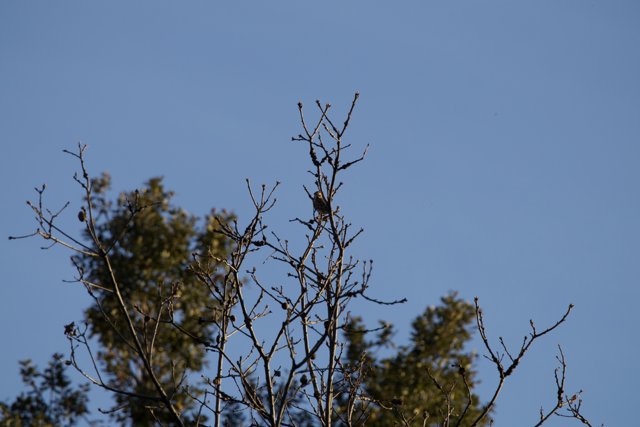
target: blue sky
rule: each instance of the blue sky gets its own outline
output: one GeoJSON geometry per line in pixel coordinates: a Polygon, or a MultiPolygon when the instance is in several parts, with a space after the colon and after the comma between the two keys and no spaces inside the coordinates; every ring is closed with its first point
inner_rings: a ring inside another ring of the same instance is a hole
{"type": "MultiPolygon", "coordinates": [[[[561,342],[569,363],[568,389],[584,389],[585,412],[595,424],[630,425],[640,373],[633,362],[640,349],[637,337],[640,264],[640,77],[640,3],[633,1],[511,1],[303,2],[91,2],[7,1],[0,3],[0,171],[3,208],[0,212],[0,236],[14,235],[33,230],[32,216],[23,201],[33,197],[33,187],[46,181],[50,204],[79,206],[80,195],[71,178],[76,164],[60,150],[88,143],[88,164],[93,174],[110,171],[116,191],[133,189],[152,176],[163,175],[168,186],[177,192],[176,202],[194,214],[204,214],[212,207],[232,209],[242,218],[250,212],[243,179],[257,183],[283,181],[270,222],[294,236],[287,219],[310,212],[302,186],[309,182],[304,148],[289,141],[298,131],[297,101],[310,105],[319,98],[343,113],[356,89],[362,93],[349,136],[356,147],[372,144],[367,160],[347,173],[339,204],[352,221],[366,230],[354,253],[375,260],[372,293],[381,298],[409,297],[407,305],[390,309],[356,305],[370,322],[384,317],[396,325],[402,342],[412,319],[450,290],[458,290],[465,299],[481,298],[490,335],[517,346],[533,317],[540,326],[555,321],[570,302],[577,306],[568,322],[534,348],[506,387],[497,407],[496,426],[534,425],[539,407],[552,404],[555,346],[561,342]]],[[[2,336],[0,400],[15,395],[20,389],[17,360],[29,357],[43,364],[54,351],[67,351],[62,324],[79,319],[87,300],[80,289],[62,282],[73,274],[65,250],[40,251],[37,240],[11,242],[0,239],[0,321],[2,336]]],[[[481,361],[482,391],[487,392],[495,382],[493,368],[481,361]]],[[[78,227],[70,212],[68,227],[78,227]]],[[[547,425],[569,425],[559,419],[547,425]]]]}

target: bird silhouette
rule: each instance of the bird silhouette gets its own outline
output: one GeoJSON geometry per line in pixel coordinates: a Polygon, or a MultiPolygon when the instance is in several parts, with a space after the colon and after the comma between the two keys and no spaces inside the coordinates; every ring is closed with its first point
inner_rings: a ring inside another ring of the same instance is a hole
{"type": "Polygon", "coordinates": [[[313,204],[314,210],[323,215],[329,215],[331,212],[328,201],[324,197],[322,191],[315,191],[313,199],[313,204]]]}

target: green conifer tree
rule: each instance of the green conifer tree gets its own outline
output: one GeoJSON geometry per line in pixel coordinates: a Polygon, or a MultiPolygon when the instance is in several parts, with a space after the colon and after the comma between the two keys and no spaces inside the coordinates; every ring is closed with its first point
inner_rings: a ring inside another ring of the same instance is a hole
{"type": "MultiPolygon", "coordinates": [[[[440,305],[429,307],[413,321],[409,344],[399,347],[395,350],[383,350],[384,346],[393,348],[391,341],[393,331],[390,326],[383,324],[374,340],[368,340],[364,325],[359,318],[354,318],[346,329],[347,347],[344,363],[352,368],[354,374],[347,383],[352,385],[361,380],[364,394],[370,397],[370,401],[363,400],[356,408],[358,413],[351,418],[366,426],[426,426],[457,425],[458,419],[465,415],[459,426],[470,426],[482,409],[478,397],[473,391],[477,382],[476,377],[477,373],[473,364],[475,356],[467,348],[472,335],[475,316],[474,306],[452,293],[442,298],[440,305]],[[381,358],[376,357],[377,352],[391,354],[381,358]],[[444,423],[444,418],[449,418],[449,423],[444,423]]],[[[486,417],[480,425],[487,425],[490,420],[486,417]]],[[[342,402],[343,413],[348,402],[342,402]]]]}
{"type": "MultiPolygon", "coordinates": [[[[228,243],[222,235],[214,232],[220,221],[230,221],[232,216],[224,212],[217,214],[213,212],[205,218],[204,227],[198,227],[196,218],[172,204],[173,193],[164,189],[161,177],[150,179],[141,190],[121,194],[114,203],[106,197],[111,183],[107,174],[93,181],[92,198],[93,212],[97,212],[93,227],[87,229],[87,238],[94,229],[99,241],[109,248],[110,270],[101,259],[91,256],[75,255],[74,262],[83,270],[86,280],[99,285],[110,283],[110,273],[114,272],[135,327],[147,347],[154,347],[151,356],[156,376],[172,399],[177,410],[184,415],[194,408],[195,401],[185,393],[184,386],[190,383],[189,376],[202,370],[205,365],[205,349],[201,342],[210,340],[213,333],[211,322],[203,321],[215,315],[216,305],[209,293],[209,289],[198,282],[189,268],[193,252],[212,254],[209,260],[227,257],[228,243]]],[[[96,338],[101,346],[96,356],[103,364],[112,388],[143,396],[154,396],[155,388],[130,341],[124,318],[114,293],[107,290],[89,287],[95,302],[85,311],[85,319],[89,326],[89,335],[96,338]]],[[[163,407],[151,401],[116,392],[115,399],[122,409],[112,414],[118,421],[132,425],[152,425],[155,420],[167,425],[171,423],[171,417],[163,407]]],[[[216,281],[221,273],[213,260],[207,267],[211,278],[216,281]]],[[[197,384],[192,384],[193,390],[197,395],[197,384]]]]}
{"type": "Polygon", "coordinates": [[[23,382],[27,389],[16,397],[13,402],[0,402],[0,427],[44,427],[73,426],[83,419],[88,424],[92,424],[85,418],[88,414],[87,402],[88,385],[73,386],[66,372],[66,367],[61,354],[56,353],[52,357],[47,367],[41,372],[29,359],[20,361],[20,374],[23,382]]]}

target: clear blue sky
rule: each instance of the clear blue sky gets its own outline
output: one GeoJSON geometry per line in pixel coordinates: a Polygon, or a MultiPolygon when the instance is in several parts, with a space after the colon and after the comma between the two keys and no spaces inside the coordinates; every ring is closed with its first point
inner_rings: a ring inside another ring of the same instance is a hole
{"type": "MultiPolygon", "coordinates": [[[[362,94],[350,133],[354,146],[372,145],[367,161],[349,171],[340,201],[344,213],[366,230],[355,253],[376,260],[372,293],[380,298],[409,297],[406,306],[385,309],[357,306],[371,322],[382,317],[395,323],[403,340],[411,319],[451,289],[468,299],[479,296],[491,337],[503,335],[512,346],[518,345],[532,316],[541,327],[556,319],[571,302],[577,307],[567,323],[532,350],[497,402],[496,426],[533,425],[540,405],[549,406],[554,398],[555,345],[562,343],[569,363],[568,389],[584,389],[585,412],[593,422],[620,427],[633,423],[640,375],[637,365],[640,286],[640,3],[636,1],[486,1],[213,2],[123,1],[4,1],[0,3],[0,166],[2,206],[0,213],[0,328],[2,335],[0,400],[20,391],[17,360],[29,357],[43,364],[53,351],[67,351],[62,324],[79,319],[87,301],[81,289],[61,282],[73,273],[64,250],[40,251],[37,240],[9,242],[5,236],[31,231],[34,224],[24,201],[33,197],[33,186],[47,182],[50,204],[79,206],[80,195],[71,179],[75,164],[60,151],[81,141],[89,145],[89,167],[95,173],[110,171],[116,190],[133,189],[151,176],[162,175],[177,194],[177,202],[193,213],[204,214],[213,206],[248,214],[244,177],[258,183],[284,182],[271,221],[291,233],[287,220],[310,210],[301,185],[307,183],[305,150],[288,141],[298,130],[296,102],[311,104],[317,97],[343,111],[356,89],[362,94]]],[[[482,361],[483,393],[495,383],[494,370],[482,361]]]]}

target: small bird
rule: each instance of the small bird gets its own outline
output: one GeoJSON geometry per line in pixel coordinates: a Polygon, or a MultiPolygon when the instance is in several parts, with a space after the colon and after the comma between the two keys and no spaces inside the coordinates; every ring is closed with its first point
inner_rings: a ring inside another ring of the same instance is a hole
{"type": "Polygon", "coordinates": [[[323,215],[329,215],[331,212],[328,201],[324,197],[322,191],[315,191],[313,199],[313,204],[314,210],[323,215]]]}

